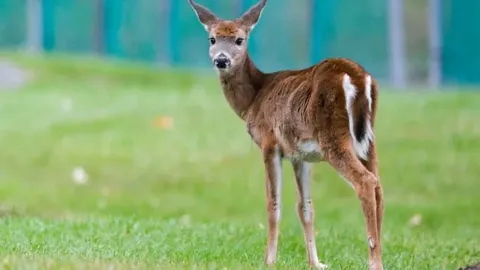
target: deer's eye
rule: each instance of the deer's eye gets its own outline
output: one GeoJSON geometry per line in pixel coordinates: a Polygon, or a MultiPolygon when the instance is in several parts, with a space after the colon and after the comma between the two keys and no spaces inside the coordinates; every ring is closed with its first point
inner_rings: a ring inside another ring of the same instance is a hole
{"type": "Polygon", "coordinates": [[[212,37],[210,38],[209,38],[211,46],[212,45],[216,43],[216,39],[212,37]]]}
{"type": "Polygon", "coordinates": [[[235,42],[237,46],[238,44],[239,46],[242,45],[242,44],[244,40],[243,38],[237,38],[235,42]]]}

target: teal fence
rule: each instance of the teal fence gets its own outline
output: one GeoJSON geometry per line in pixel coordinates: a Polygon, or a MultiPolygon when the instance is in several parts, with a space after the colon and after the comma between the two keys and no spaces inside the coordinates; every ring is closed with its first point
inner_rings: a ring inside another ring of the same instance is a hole
{"type": "MultiPolygon", "coordinates": [[[[8,48],[25,47],[27,42],[27,28],[29,1],[39,1],[41,9],[41,47],[46,51],[96,54],[182,67],[209,67],[207,36],[186,0],[0,0],[0,47],[8,48]]],[[[298,68],[305,67],[326,57],[343,56],[352,58],[361,63],[380,79],[387,79],[391,74],[392,48],[389,43],[391,32],[389,25],[389,1],[381,0],[270,0],[257,27],[252,34],[250,49],[253,58],[262,70],[269,71],[284,68],[298,68]]],[[[480,13],[480,0],[466,0],[460,1],[446,0],[410,1],[404,0],[404,23],[406,71],[409,82],[426,82],[429,75],[429,62],[432,57],[431,47],[428,43],[429,30],[427,26],[428,2],[437,1],[441,4],[439,20],[441,44],[434,56],[440,64],[442,83],[469,84],[480,84],[480,55],[476,52],[480,46],[480,29],[477,18],[480,13]]],[[[233,0],[229,1],[207,0],[196,0],[201,4],[207,6],[219,16],[226,19],[239,16],[257,0],[233,0]]]]}
{"type": "Polygon", "coordinates": [[[444,8],[445,11],[442,18],[443,46],[441,56],[442,57],[444,82],[455,84],[459,83],[480,84],[480,17],[480,0],[443,0],[444,8]]]}
{"type": "Polygon", "coordinates": [[[9,47],[18,46],[24,43],[26,38],[26,0],[0,0],[0,46],[5,47],[9,47]]]}

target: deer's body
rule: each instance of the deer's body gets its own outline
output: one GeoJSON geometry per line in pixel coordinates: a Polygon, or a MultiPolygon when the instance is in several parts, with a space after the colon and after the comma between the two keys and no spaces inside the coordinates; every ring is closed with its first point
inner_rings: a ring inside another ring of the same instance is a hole
{"type": "MultiPolygon", "coordinates": [[[[259,147],[274,144],[279,147],[283,157],[295,161],[317,162],[325,161],[325,156],[331,143],[319,143],[324,138],[335,138],[341,141],[352,141],[355,152],[360,158],[366,158],[366,153],[373,136],[370,118],[374,112],[377,94],[376,84],[369,75],[357,64],[346,59],[328,59],[316,65],[303,70],[278,72],[270,74],[264,74],[257,71],[259,75],[258,86],[249,88],[255,92],[255,97],[244,113],[240,114],[247,124],[249,134],[259,147]],[[347,102],[351,112],[351,120],[347,109],[347,102]]],[[[235,97],[228,97],[236,91],[228,88],[232,84],[225,84],[224,92],[232,108],[236,108],[235,97]]],[[[247,80],[238,83],[240,85],[251,85],[247,80]]],[[[246,75],[238,75],[239,78],[250,78],[246,75]]]]}
{"type": "Polygon", "coordinates": [[[310,193],[310,171],[311,163],[324,161],[329,163],[354,189],[361,202],[367,228],[370,269],[383,269],[381,257],[381,226],[383,214],[383,194],[378,175],[377,155],[375,147],[374,126],[378,93],[376,80],[358,64],[345,58],[330,58],[306,69],[280,71],[272,73],[262,73],[255,65],[249,56],[244,41],[258,20],[267,0],[263,0],[248,11],[239,19],[232,21],[220,20],[207,9],[189,0],[201,22],[209,33],[211,42],[210,55],[217,69],[221,85],[227,101],[235,113],[245,121],[247,131],[262,153],[265,168],[268,223],[268,237],[265,258],[266,264],[273,264],[276,260],[281,204],[280,194],[282,183],[282,159],[289,159],[294,170],[298,191],[297,211],[303,226],[307,254],[310,265],[322,269],[326,267],[318,259],[313,225],[314,213],[310,193]]]}

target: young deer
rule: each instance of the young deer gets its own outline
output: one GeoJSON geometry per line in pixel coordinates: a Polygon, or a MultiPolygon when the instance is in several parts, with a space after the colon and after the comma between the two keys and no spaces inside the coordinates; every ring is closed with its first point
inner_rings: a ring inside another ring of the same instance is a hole
{"type": "Polygon", "coordinates": [[[246,122],[248,133],[261,150],[265,167],[268,222],[268,233],[265,258],[266,265],[276,263],[281,203],[280,197],[282,182],[282,158],[290,159],[294,171],[298,190],[297,213],[302,224],[309,265],[321,269],[327,267],[318,260],[315,241],[313,205],[310,194],[310,175],[311,163],[326,161],[344,178],[351,184],[361,202],[366,224],[370,269],[383,269],[381,254],[381,228],[383,212],[383,196],[378,174],[378,165],[374,133],[374,127],[378,94],[376,81],[358,64],[347,59],[339,58],[326,59],[318,64],[302,70],[288,70],[271,73],[265,73],[256,68],[247,51],[247,42],[250,33],[258,21],[267,1],[262,0],[247,11],[240,18],[233,20],[221,20],[205,7],[189,0],[199,20],[208,32],[210,45],[209,54],[218,74],[224,94],[230,106],[238,116],[246,122]]]}

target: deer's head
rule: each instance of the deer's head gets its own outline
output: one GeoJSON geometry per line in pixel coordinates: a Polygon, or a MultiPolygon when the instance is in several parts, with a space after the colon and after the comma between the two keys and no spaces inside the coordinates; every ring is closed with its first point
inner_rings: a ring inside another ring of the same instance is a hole
{"type": "Polygon", "coordinates": [[[239,18],[232,20],[222,20],[205,7],[194,2],[193,0],[188,1],[196,13],[198,18],[208,33],[208,41],[210,45],[209,53],[212,63],[217,70],[221,72],[228,72],[243,63],[247,54],[247,43],[249,35],[251,31],[257,23],[266,4],[267,0],[262,0],[248,10],[239,18]]]}

